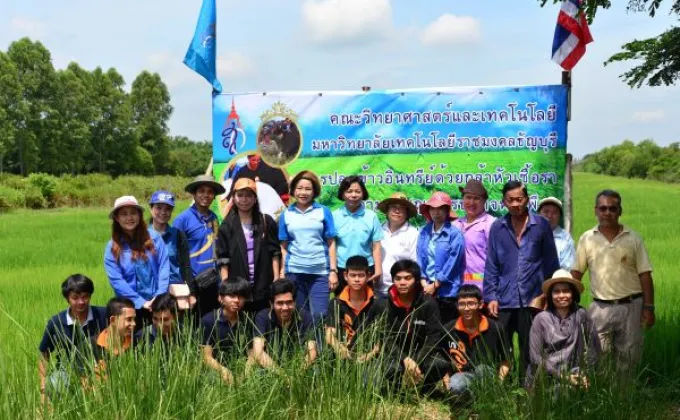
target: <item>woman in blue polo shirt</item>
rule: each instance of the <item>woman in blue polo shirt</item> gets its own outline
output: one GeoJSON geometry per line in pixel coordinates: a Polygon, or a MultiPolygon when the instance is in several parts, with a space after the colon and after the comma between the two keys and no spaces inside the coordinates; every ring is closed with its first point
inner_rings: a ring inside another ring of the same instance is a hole
{"type": "Polygon", "coordinates": [[[151,304],[155,297],[168,291],[170,273],[168,256],[164,242],[161,236],[156,232],[147,230],[147,226],[142,217],[143,209],[133,196],[124,196],[117,199],[109,215],[112,220],[112,238],[107,244],[104,255],[105,270],[112,288],[117,296],[128,298],[134,302],[138,318],[137,328],[141,328],[143,322],[151,320],[151,304]]]}
{"type": "Polygon", "coordinates": [[[279,237],[281,244],[283,266],[280,277],[286,277],[296,284],[296,304],[298,308],[308,309],[314,318],[319,319],[327,314],[330,292],[338,286],[338,280],[335,237],[336,232],[331,211],[325,206],[318,204],[315,200],[321,193],[321,184],[317,175],[310,171],[302,171],[293,178],[290,185],[290,193],[296,201],[282,213],[279,220],[279,237]]]}
{"type": "Polygon", "coordinates": [[[345,205],[333,211],[333,218],[338,234],[336,239],[339,271],[339,285],[335,292],[337,296],[345,285],[344,274],[346,262],[351,256],[362,256],[368,259],[370,275],[369,283],[382,277],[382,261],[381,242],[383,234],[379,219],[375,212],[365,208],[364,200],[370,197],[362,179],[357,176],[350,176],[343,179],[339,187],[338,198],[343,201],[345,205]]]}

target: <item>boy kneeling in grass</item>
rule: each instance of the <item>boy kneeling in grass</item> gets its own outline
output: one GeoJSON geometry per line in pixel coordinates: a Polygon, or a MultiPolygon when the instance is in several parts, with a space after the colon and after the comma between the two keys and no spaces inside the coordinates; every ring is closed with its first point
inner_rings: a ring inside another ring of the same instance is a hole
{"type": "Polygon", "coordinates": [[[106,307],[109,317],[109,326],[98,335],[94,348],[94,354],[97,361],[97,366],[95,369],[95,373],[98,378],[102,379],[106,378],[107,363],[114,358],[129,350],[132,344],[134,331],[136,324],[136,314],[134,302],[124,297],[115,297],[110,299],[106,307]]]}
{"type": "Polygon", "coordinates": [[[91,355],[91,342],[107,325],[106,308],[89,305],[94,289],[94,285],[91,279],[81,274],[72,274],[61,285],[62,294],[68,304],[69,308],[53,316],[47,323],[39,348],[41,355],[39,361],[40,391],[52,398],[70,385],[69,374],[74,372],[81,377],[85,374],[84,368],[91,355]],[[47,375],[50,359],[53,352],[57,357],[57,368],[47,375]]]}
{"type": "Polygon", "coordinates": [[[226,366],[227,362],[247,353],[247,350],[251,336],[252,326],[243,309],[245,304],[251,293],[251,285],[245,278],[237,277],[233,280],[223,280],[219,287],[219,295],[218,300],[221,307],[209,313],[202,318],[203,344],[202,348],[204,363],[219,373],[222,380],[229,385],[234,384],[234,376],[231,370],[226,366]]]}
{"type": "Polygon", "coordinates": [[[337,357],[341,359],[355,358],[358,362],[364,362],[374,357],[380,349],[376,346],[371,352],[360,355],[352,355],[352,351],[359,336],[371,321],[368,314],[375,301],[373,289],[367,282],[369,277],[369,264],[367,258],[360,256],[352,256],[346,262],[346,267],[343,274],[346,285],[340,293],[331,303],[329,314],[326,320],[326,332],[325,336],[327,344],[333,349],[337,357]]]}
{"type": "Polygon", "coordinates": [[[271,309],[264,309],[257,313],[255,320],[255,325],[252,354],[249,360],[250,365],[256,364],[263,368],[280,370],[274,358],[280,361],[288,358],[301,348],[305,349],[304,368],[309,367],[317,357],[317,349],[313,334],[313,321],[310,313],[302,308],[296,308],[295,299],[295,286],[293,282],[287,279],[280,279],[270,285],[271,309]]]}
{"type": "Polygon", "coordinates": [[[457,397],[464,396],[471,396],[470,387],[474,381],[492,380],[496,373],[500,380],[504,380],[510,369],[508,354],[504,346],[504,332],[500,324],[482,314],[482,292],[477,286],[468,284],[460,288],[457,305],[460,316],[456,319],[443,326],[443,336],[440,342],[440,353],[435,362],[445,374],[443,380],[445,388],[457,397]]]}
{"type": "Polygon", "coordinates": [[[135,342],[141,345],[150,347],[159,344],[166,351],[173,342],[176,343],[179,335],[178,324],[178,307],[176,298],[169,293],[165,293],[160,295],[156,296],[151,306],[152,316],[152,324],[138,331],[135,336],[135,342]]]}

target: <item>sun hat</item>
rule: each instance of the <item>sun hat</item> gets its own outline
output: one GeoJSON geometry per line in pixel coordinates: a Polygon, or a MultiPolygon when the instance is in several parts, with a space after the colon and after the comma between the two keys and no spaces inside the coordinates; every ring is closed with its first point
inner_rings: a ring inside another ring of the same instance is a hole
{"type": "Polygon", "coordinates": [[[185,191],[194,194],[199,187],[203,185],[207,185],[211,187],[216,195],[222,194],[225,192],[225,188],[219,183],[214,180],[212,176],[208,175],[200,175],[196,177],[195,176],[194,180],[185,187],[185,191]]]}
{"type": "Polygon", "coordinates": [[[109,219],[113,219],[115,214],[120,208],[125,207],[133,207],[137,208],[141,213],[145,210],[140,206],[137,200],[134,196],[121,196],[115,200],[114,205],[112,209],[109,214],[109,219]]]}
{"type": "Polygon", "coordinates": [[[555,272],[551,278],[546,280],[542,285],[542,289],[543,293],[547,295],[549,290],[554,284],[559,283],[568,283],[574,285],[580,294],[584,292],[584,287],[582,282],[574,279],[569,271],[562,269],[560,269],[555,272]]]}
{"type": "MultiPolygon", "coordinates": [[[[438,207],[447,206],[452,209],[452,199],[447,193],[439,191],[435,191],[432,195],[429,200],[419,206],[420,213],[428,222],[432,221],[429,213],[429,209],[438,207]]],[[[449,220],[455,220],[457,217],[453,211],[451,210],[449,214],[449,220]]]]}
{"type": "Polygon", "coordinates": [[[467,193],[477,195],[488,199],[488,192],[481,181],[475,179],[471,179],[466,183],[465,187],[459,187],[459,191],[463,194],[467,193]]]}
{"type": "Polygon", "coordinates": [[[150,197],[149,205],[161,204],[165,204],[175,208],[175,197],[171,192],[163,190],[158,190],[152,194],[151,199],[150,197]]]}
{"type": "Polygon", "coordinates": [[[544,205],[548,204],[552,204],[556,206],[561,210],[559,211],[563,211],[563,206],[561,200],[555,197],[551,196],[543,199],[539,201],[537,208],[539,212],[541,208],[544,205]]]}
{"type": "Polygon", "coordinates": [[[416,206],[412,202],[408,200],[405,194],[401,192],[395,192],[388,198],[383,200],[378,204],[377,208],[383,213],[387,214],[390,205],[401,205],[407,208],[407,219],[413,218],[418,214],[416,206]]]}

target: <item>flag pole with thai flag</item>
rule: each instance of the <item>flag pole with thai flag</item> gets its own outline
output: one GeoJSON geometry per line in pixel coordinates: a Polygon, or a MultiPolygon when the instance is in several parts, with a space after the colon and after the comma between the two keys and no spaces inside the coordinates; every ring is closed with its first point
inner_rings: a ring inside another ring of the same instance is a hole
{"type": "Polygon", "coordinates": [[[552,50],[552,60],[561,66],[564,70],[571,71],[586,52],[586,45],[594,40],[592,37],[589,30],[587,21],[581,7],[581,0],[563,0],[561,6],[554,35],[552,50]]]}
{"type": "Polygon", "coordinates": [[[216,7],[215,0],[203,0],[194,35],[186,53],[184,64],[206,79],[213,86],[213,93],[222,93],[222,86],[217,77],[216,70],[216,7]]]}

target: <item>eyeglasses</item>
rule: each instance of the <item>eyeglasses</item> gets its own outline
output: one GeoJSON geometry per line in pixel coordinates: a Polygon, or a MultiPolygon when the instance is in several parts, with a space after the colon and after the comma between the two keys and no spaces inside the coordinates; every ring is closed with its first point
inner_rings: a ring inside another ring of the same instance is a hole
{"type": "Polygon", "coordinates": [[[617,213],[619,209],[619,207],[617,206],[608,206],[602,205],[596,207],[599,212],[604,213],[608,211],[612,213],[617,213]]]}
{"type": "Polygon", "coordinates": [[[459,309],[474,309],[478,307],[480,303],[476,302],[459,302],[458,301],[457,306],[459,309]]]}

